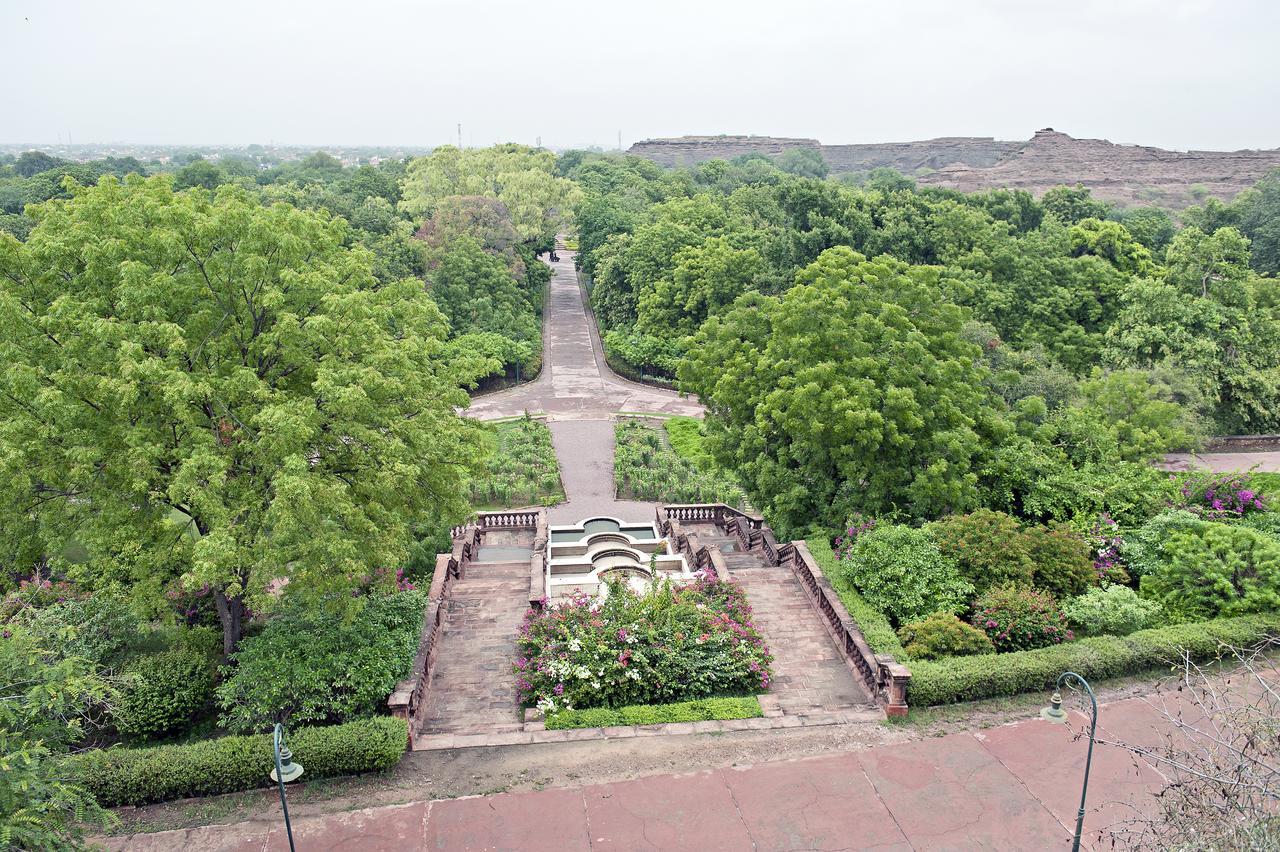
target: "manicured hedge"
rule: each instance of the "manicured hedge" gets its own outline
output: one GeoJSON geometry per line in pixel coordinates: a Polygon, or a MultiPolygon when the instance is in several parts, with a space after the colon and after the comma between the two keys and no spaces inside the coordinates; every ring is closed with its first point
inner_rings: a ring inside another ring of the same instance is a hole
{"type": "Polygon", "coordinates": [[[1063,671],[1070,670],[1089,678],[1103,679],[1135,674],[1164,666],[1178,658],[1184,650],[1200,661],[1215,658],[1223,644],[1248,647],[1271,635],[1280,634],[1280,613],[1229,618],[1138,631],[1124,637],[1099,636],[1035,650],[934,661],[912,661],[908,703],[918,707],[1050,689],[1063,671]]]}
{"type": "MultiPolygon", "coordinates": [[[[67,758],[68,774],[92,793],[103,806],[136,805],[197,796],[206,796],[264,787],[271,783],[268,774],[274,765],[271,735],[226,736],[184,745],[169,745],[137,749],[117,748],[89,751],[67,758]]],[[[287,733],[287,743],[295,758],[304,768],[305,780],[388,769],[396,764],[405,751],[408,733],[405,720],[389,717],[376,717],[333,726],[302,728],[287,733]]]]}
{"type": "Polygon", "coordinates": [[[805,539],[809,551],[832,586],[851,617],[859,626],[868,644],[875,653],[891,655],[900,661],[906,657],[902,644],[886,616],[866,602],[858,592],[847,581],[827,540],[823,538],[805,539]]]}
{"type": "Polygon", "coordinates": [[[762,709],[756,696],[711,698],[657,705],[635,705],[616,708],[597,708],[563,711],[549,715],[546,720],[547,729],[589,728],[631,725],[753,718],[762,716],[762,709]]]}

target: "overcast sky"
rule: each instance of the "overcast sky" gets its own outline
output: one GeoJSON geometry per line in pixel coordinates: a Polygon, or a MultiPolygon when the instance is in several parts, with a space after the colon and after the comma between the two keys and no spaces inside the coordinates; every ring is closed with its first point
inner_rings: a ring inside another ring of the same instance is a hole
{"type": "Polygon", "coordinates": [[[0,143],[107,142],[433,145],[455,140],[458,122],[469,146],[509,140],[559,146],[630,144],[638,139],[686,134],[746,133],[814,137],[826,143],[900,141],[958,134],[1023,140],[1045,125],[1078,136],[1180,148],[1280,147],[1280,0],[630,0],[310,0],[296,3],[279,0],[0,0],[0,55],[6,59],[0,90],[0,143]]]}

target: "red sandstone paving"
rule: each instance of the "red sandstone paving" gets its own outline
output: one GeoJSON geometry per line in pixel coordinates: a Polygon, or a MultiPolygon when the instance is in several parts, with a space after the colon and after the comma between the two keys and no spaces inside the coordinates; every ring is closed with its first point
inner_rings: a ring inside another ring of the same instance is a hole
{"type": "Polygon", "coordinates": [[[858,754],[858,759],[880,798],[886,804],[910,844],[916,849],[1057,849],[1069,846],[1071,833],[1027,790],[1026,786],[970,734],[957,734],[858,754]]]}
{"type": "MultiPolygon", "coordinates": [[[[400,850],[407,849],[546,850],[602,849],[791,850],[795,849],[1046,850],[1067,848],[1073,829],[1087,741],[1073,739],[1072,730],[1035,719],[974,734],[965,733],[825,757],[641,779],[635,781],[414,804],[299,819],[295,826],[301,850],[400,850]]],[[[110,839],[107,848],[135,850],[260,850],[284,848],[278,813],[267,813],[261,821],[110,839]]],[[[1143,803],[1150,777],[1135,773],[1132,762],[1121,751],[1099,747],[1095,752],[1087,826],[1100,826],[1115,798],[1143,803]]],[[[1118,730],[1152,730],[1152,709],[1135,698],[1102,706],[1102,718],[1118,730]]],[[[1077,729],[1085,719],[1077,714],[1072,723],[1077,729]]]]}
{"type": "MultiPolygon", "coordinates": [[[[309,852],[373,852],[377,850],[403,850],[423,848],[427,825],[430,803],[418,802],[413,804],[368,809],[329,816],[322,821],[299,821],[294,824],[295,848],[309,852]]],[[[283,825],[276,825],[266,836],[265,852],[288,852],[289,846],[286,832],[283,825]]]]}
{"type": "Polygon", "coordinates": [[[850,849],[911,850],[889,811],[877,795],[854,754],[832,757],[727,769],[721,771],[753,840],[759,849],[784,850],[837,850],[850,849]]]}
{"type": "Polygon", "coordinates": [[[755,848],[729,789],[718,772],[707,771],[691,774],[641,779],[633,781],[593,786],[584,790],[593,849],[656,849],[751,850],[755,848]]]}
{"type": "MultiPolygon", "coordinates": [[[[1088,718],[1082,714],[1073,712],[1070,725],[1036,724],[1009,725],[988,730],[976,735],[984,747],[1021,781],[1062,823],[1073,830],[1078,810],[1088,745],[1087,734],[1088,718]]],[[[1094,750],[1089,793],[1086,808],[1084,837],[1097,838],[1097,831],[1135,816],[1135,809],[1150,806],[1151,794],[1164,787],[1159,775],[1149,767],[1136,764],[1131,754],[1117,747],[1098,745],[1094,750]]],[[[1108,718],[1131,710],[1132,701],[1106,708],[1108,718]]],[[[1150,731],[1150,721],[1148,717],[1145,722],[1150,731]]]]}
{"type": "MultiPolygon", "coordinates": [[[[555,789],[530,793],[500,794],[491,796],[439,801],[433,803],[422,848],[437,850],[518,850],[526,852],[571,852],[590,849],[586,812],[583,801],[584,791],[575,789],[555,789]]],[[[402,845],[401,849],[418,848],[402,845]]]]}

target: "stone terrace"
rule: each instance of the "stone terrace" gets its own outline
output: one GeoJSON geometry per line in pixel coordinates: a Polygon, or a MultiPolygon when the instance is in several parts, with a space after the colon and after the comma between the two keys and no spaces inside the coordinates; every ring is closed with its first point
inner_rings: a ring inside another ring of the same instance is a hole
{"type": "Polygon", "coordinates": [[[760,551],[743,551],[739,542],[711,524],[690,524],[686,527],[696,533],[703,544],[716,546],[724,555],[731,579],[742,584],[747,593],[756,626],[765,637],[774,656],[774,679],[770,694],[760,698],[767,710],[775,706],[784,716],[813,716],[857,709],[874,709],[874,701],[857,681],[837,650],[795,575],[785,567],[771,565],[760,551]]]}
{"type": "Polygon", "coordinates": [[[885,718],[870,691],[834,643],[821,615],[792,568],[767,556],[755,538],[749,548],[719,520],[668,524],[673,541],[699,569],[712,564],[720,575],[744,584],[756,624],[774,654],[774,679],[769,693],[759,696],[765,718],[593,730],[546,731],[540,721],[525,722],[517,703],[511,664],[515,657],[517,629],[544,568],[539,544],[545,540],[545,512],[503,514],[501,523],[526,524],[530,528],[487,526],[488,517],[460,531],[454,554],[463,553],[463,542],[479,542],[462,560],[442,556],[436,572],[452,576],[449,583],[439,585],[440,623],[431,640],[431,662],[420,706],[412,709],[415,750],[699,732],[832,724],[885,718]]]}

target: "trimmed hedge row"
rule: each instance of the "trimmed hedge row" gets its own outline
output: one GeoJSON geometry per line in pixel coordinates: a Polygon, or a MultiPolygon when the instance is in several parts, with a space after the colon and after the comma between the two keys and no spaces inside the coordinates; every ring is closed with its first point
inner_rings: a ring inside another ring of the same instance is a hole
{"type": "Polygon", "coordinates": [[[867,643],[875,653],[892,655],[901,662],[906,656],[899,638],[885,615],[865,601],[845,578],[829,543],[825,538],[805,539],[808,549],[850,615],[860,628],[867,643]]]}
{"type": "Polygon", "coordinates": [[[562,711],[549,715],[546,720],[546,729],[592,728],[631,725],[753,718],[762,716],[762,709],[756,696],[711,698],[655,705],[634,705],[617,708],[594,708],[562,711]]]}
{"type": "Polygon", "coordinates": [[[1280,613],[1229,618],[1143,630],[1122,637],[1100,636],[1034,650],[933,661],[912,661],[908,703],[914,706],[926,706],[1050,689],[1063,671],[1070,670],[1089,678],[1104,679],[1140,673],[1172,663],[1185,651],[1201,662],[1216,657],[1222,645],[1249,646],[1280,632],[1280,613]]]}
{"type": "MultiPolygon", "coordinates": [[[[274,764],[271,735],[226,736],[187,744],[133,749],[115,748],[89,751],[68,757],[65,763],[71,779],[88,789],[102,806],[137,805],[197,796],[217,795],[268,786],[271,782],[268,775],[274,764]]],[[[312,779],[388,769],[396,764],[404,753],[408,737],[407,722],[394,717],[376,717],[333,726],[302,728],[287,733],[287,743],[296,760],[304,766],[304,778],[312,779]]]]}

